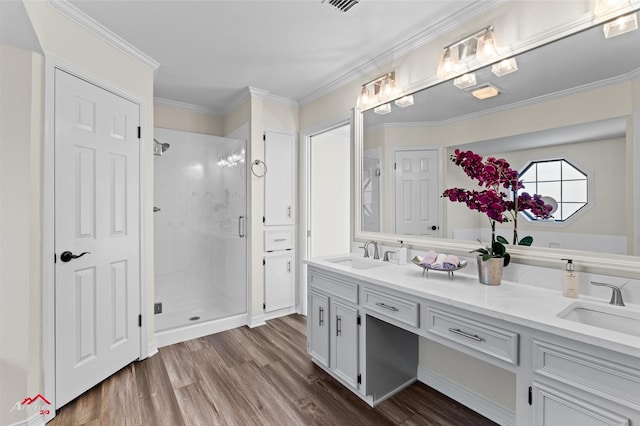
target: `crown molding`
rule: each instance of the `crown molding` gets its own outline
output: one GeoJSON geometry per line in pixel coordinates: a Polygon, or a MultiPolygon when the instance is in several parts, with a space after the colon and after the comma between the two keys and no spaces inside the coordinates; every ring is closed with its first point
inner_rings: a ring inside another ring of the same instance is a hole
{"type": "Polygon", "coordinates": [[[298,107],[298,103],[296,100],[288,98],[270,94],[269,91],[249,86],[241,91],[240,95],[226,108],[224,109],[223,114],[226,115],[238,107],[250,97],[262,98],[272,102],[298,107]]]}
{"type": "Polygon", "coordinates": [[[304,106],[332,92],[357,79],[360,79],[379,70],[380,64],[390,63],[395,59],[427,43],[436,39],[442,35],[479,15],[495,8],[509,0],[481,0],[462,10],[442,20],[423,31],[370,60],[364,64],[344,74],[318,89],[300,99],[297,104],[304,106]]]}
{"type": "Polygon", "coordinates": [[[201,106],[167,99],[164,98],[154,97],[154,104],[169,108],[198,113],[204,114],[212,116],[220,116],[219,112],[215,110],[201,106]]]}
{"type": "Polygon", "coordinates": [[[66,0],[49,0],[49,6],[75,22],[101,39],[124,53],[141,62],[155,72],[161,64],[129,43],[70,3],[66,0]]]}

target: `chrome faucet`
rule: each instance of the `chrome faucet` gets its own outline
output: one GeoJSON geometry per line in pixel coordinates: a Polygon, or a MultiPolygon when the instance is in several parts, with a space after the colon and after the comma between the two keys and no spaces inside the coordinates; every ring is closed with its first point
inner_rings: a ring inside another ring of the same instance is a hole
{"type": "Polygon", "coordinates": [[[383,257],[383,261],[388,262],[390,261],[389,255],[395,253],[395,251],[391,250],[387,251],[385,251],[383,257]]]}
{"type": "Polygon", "coordinates": [[[591,281],[591,285],[599,286],[608,287],[612,289],[612,295],[611,299],[609,303],[613,305],[620,306],[625,306],[622,295],[621,290],[622,286],[620,287],[610,284],[591,281]]]}
{"type": "Polygon", "coordinates": [[[375,245],[374,246],[374,252],[373,259],[379,259],[379,255],[377,242],[370,240],[365,243],[364,246],[359,247],[364,249],[364,257],[367,258],[369,257],[368,246],[371,244],[375,245]]]}

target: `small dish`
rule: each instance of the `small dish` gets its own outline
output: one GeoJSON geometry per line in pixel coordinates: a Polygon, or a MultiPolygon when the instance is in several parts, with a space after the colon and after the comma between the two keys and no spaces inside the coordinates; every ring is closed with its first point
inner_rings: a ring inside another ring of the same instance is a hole
{"type": "Polygon", "coordinates": [[[422,276],[428,275],[428,271],[448,272],[448,277],[451,281],[454,276],[454,272],[464,268],[467,266],[468,262],[467,260],[461,260],[459,266],[453,269],[441,269],[433,268],[421,264],[422,260],[421,256],[414,256],[412,259],[412,263],[422,268],[423,270],[422,276]]]}

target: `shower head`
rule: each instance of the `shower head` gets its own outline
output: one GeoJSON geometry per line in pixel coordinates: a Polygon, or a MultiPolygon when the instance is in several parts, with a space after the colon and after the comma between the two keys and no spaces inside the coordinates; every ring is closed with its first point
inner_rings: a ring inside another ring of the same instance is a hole
{"type": "Polygon", "coordinates": [[[169,143],[162,143],[155,139],[154,140],[154,155],[158,155],[160,156],[166,151],[169,149],[170,145],[169,143]]]}

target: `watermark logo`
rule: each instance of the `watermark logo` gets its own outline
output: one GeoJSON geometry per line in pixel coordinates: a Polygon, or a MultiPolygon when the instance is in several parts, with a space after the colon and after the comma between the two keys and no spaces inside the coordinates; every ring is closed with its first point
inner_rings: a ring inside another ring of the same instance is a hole
{"type": "Polygon", "coordinates": [[[10,413],[14,411],[21,411],[25,410],[32,411],[37,411],[41,415],[47,415],[51,413],[47,406],[52,405],[42,394],[38,394],[32,398],[33,397],[28,397],[24,398],[22,402],[17,401],[10,411],[10,413]]]}

